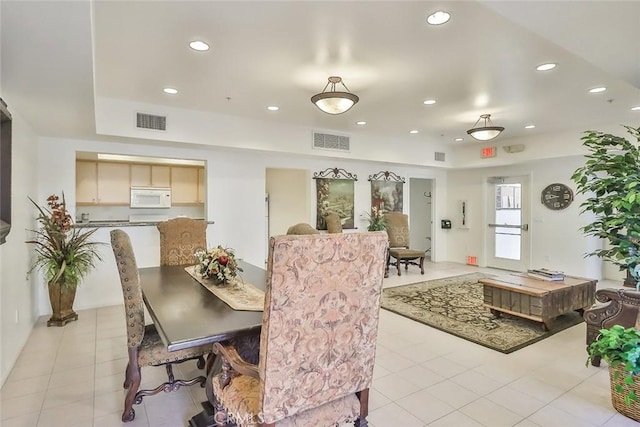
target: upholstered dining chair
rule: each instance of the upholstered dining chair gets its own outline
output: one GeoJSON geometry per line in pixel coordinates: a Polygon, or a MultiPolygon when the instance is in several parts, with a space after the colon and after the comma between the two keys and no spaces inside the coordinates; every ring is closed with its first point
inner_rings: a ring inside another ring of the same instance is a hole
{"type": "Polygon", "coordinates": [[[251,365],[240,358],[240,351],[226,343],[216,343],[215,347],[222,358],[222,372],[211,378],[212,403],[216,411],[214,418],[219,426],[231,421],[241,427],[254,426],[334,426],[352,421],[357,426],[367,426],[369,388],[372,381],[387,237],[383,232],[353,233],[271,237],[267,270],[267,286],[262,324],[258,365],[251,365]]]}
{"type": "Polygon", "coordinates": [[[195,255],[196,250],[206,250],[206,231],[207,225],[205,221],[182,217],[178,217],[156,224],[160,234],[160,265],[191,265],[197,263],[195,255]]]}
{"type": "MultiPolygon", "coordinates": [[[[182,386],[188,386],[196,384],[205,385],[206,378],[202,375],[189,380],[175,379],[172,367],[174,363],[180,363],[188,360],[200,358],[213,350],[210,345],[195,347],[183,350],[169,352],[166,347],[153,324],[145,325],[143,297],[137,265],[129,236],[124,231],[118,229],[110,231],[111,244],[119,273],[124,299],[127,332],[128,360],[123,387],[128,390],[125,398],[122,422],[132,421],[136,415],[132,405],[142,403],[143,397],[153,395],[163,391],[167,392],[176,390],[182,386]],[[141,368],[147,366],[164,366],[167,372],[168,380],[152,390],[139,390],[141,379],[141,368]]],[[[205,366],[199,365],[200,370],[205,366]]]]}
{"type": "Polygon", "coordinates": [[[342,222],[340,216],[334,212],[330,212],[325,216],[325,220],[327,227],[327,233],[342,233],[343,229],[342,226],[342,222]]]}
{"type": "Polygon", "coordinates": [[[386,215],[387,219],[386,228],[389,240],[389,247],[387,265],[390,263],[390,257],[394,257],[398,276],[402,275],[401,274],[400,264],[405,264],[405,270],[408,270],[408,264],[417,265],[421,269],[421,274],[424,274],[424,265],[425,251],[410,249],[409,226],[408,215],[398,212],[388,212],[386,215]]]}
{"type": "Polygon", "coordinates": [[[319,234],[319,231],[309,224],[305,223],[298,223],[288,228],[287,235],[302,235],[319,234]]]}

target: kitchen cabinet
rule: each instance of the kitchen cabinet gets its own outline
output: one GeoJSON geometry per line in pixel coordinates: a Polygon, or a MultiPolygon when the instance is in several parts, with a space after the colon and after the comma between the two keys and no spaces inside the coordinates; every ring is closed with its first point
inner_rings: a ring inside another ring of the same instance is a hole
{"type": "Polygon", "coordinates": [[[130,186],[148,187],[159,187],[168,188],[170,187],[171,169],[169,166],[163,166],[144,164],[131,164],[131,177],[130,186]]]}
{"type": "Polygon", "coordinates": [[[200,203],[204,203],[206,199],[206,179],[205,172],[204,168],[198,168],[198,202],[200,203]]]}
{"type": "Polygon", "coordinates": [[[163,166],[151,165],[151,187],[162,187],[167,188],[171,187],[171,168],[168,166],[163,166]]]}
{"type": "Polygon", "coordinates": [[[171,178],[172,204],[200,204],[198,197],[198,168],[194,167],[189,167],[171,166],[171,178]]]}
{"type": "Polygon", "coordinates": [[[114,163],[98,162],[97,166],[98,196],[98,203],[103,204],[122,204],[129,205],[130,199],[130,165],[122,163],[114,163]]]}
{"type": "Polygon", "coordinates": [[[96,204],[98,199],[97,186],[97,162],[79,161],[76,164],[76,204],[79,205],[96,204]]]}

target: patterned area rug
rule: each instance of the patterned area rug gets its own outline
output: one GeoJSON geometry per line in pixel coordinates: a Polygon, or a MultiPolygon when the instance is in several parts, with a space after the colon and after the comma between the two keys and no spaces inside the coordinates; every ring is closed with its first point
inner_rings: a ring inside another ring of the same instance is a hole
{"type": "Polygon", "coordinates": [[[574,312],[558,317],[553,324],[551,331],[543,331],[540,323],[506,314],[498,318],[491,314],[490,309],[483,307],[483,287],[477,281],[482,278],[496,276],[480,273],[474,273],[384,289],[382,299],[382,307],[393,312],[473,342],[507,354],[539,341],[583,321],[582,315],[574,312]]]}

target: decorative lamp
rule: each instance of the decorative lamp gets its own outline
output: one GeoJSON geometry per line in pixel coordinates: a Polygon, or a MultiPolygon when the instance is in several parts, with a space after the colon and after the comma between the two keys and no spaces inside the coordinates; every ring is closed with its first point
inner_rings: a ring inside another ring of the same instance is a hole
{"type": "Polygon", "coordinates": [[[315,104],[319,109],[328,114],[336,115],[341,114],[349,110],[359,101],[359,97],[349,91],[342,81],[341,77],[335,76],[328,77],[328,82],[321,93],[319,93],[311,97],[311,102],[315,104]],[[339,82],[347,92],[340,91],[336,91],[335,87],[339,82]],[[330,84],[331,86],[330,91],[326,91],[330,84]]]}
{"type": "Polygon", "coordinates": [[[495,138],[503,131],[504,131],[504,127],[494,126],[490,118],[490,114],[482,114],[472,129],[467,130],[468,134],[475,139],[481,141],[486,141],[491,140],[495,138]],[[484,126],[476,127],[480,121],[484,119],[484,126]]]}

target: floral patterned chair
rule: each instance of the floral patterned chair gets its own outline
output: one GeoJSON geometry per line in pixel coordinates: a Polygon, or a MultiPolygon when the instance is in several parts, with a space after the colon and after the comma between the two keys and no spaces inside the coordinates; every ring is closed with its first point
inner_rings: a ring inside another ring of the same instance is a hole
{"type": "MultiPolygon", "coordinates": [[[[117,229],[111,231],[111,244],[119,274],[123,293],[125,309],[129,360],[125,374],[124,388],[128,390],[126,395],[122,417],[123,422],[132,421],[136,415],[132,405],[141,403],[143,397],[153,395],[163,391],[169,392],[178,389],[182,386],[189,386],[195,384],[205,385],[206,378],[201,376],[188,380],[174,379],[172,364],[200,358],[213,350],[210,345],[169,352],[160,337],[154,325],[145,325],[143,300],[138,269],[129,236],[122,230],[117,229]],[[153,390],[139,390],[141,379],[141,366],[166,366],[168,381],[161,384],[153,390]]],[[[200,369],[204,367],[199,365],[200,369]]]]}
{"type": "Polygon", "coordinates": [[[391,256],[396,260],[397,275],[401,275],[400,265],[404,263],[406,271],[409,264],[419,266],[422,274],[424,274],[424,267],[425,251],[410,249],[409,236],[408,215],[398,212],[388,212],[386,215],[387,219],[386,224],[386,228],[389,239],[389,247],[387,264],[388,266],[391,256]]]}
{"type": "Polygon", "coordinates": [[[211,378],[212,403],[216,411],[214,418],[219,426],[232,422],[241,427],[254,426],[334,426],[351,421],[357,426],[367,426],[369,388],[372,380],[387,236],[381,232],[272,237],[270,241],[264,315],[262,323],[258,366],[242,361],[238,350],[227,343],[216,343],[215,347],[222,357],[222,372],[211,378]]]}
{"type": "Polygon", "coordinates": [[[194,255],[197,250],[206,250],[206,231],[207,225],[205,221],[179,217],[156,224],[160,234],[160,265],[190,265],[195,264],[197,260],[194,255]]]}

